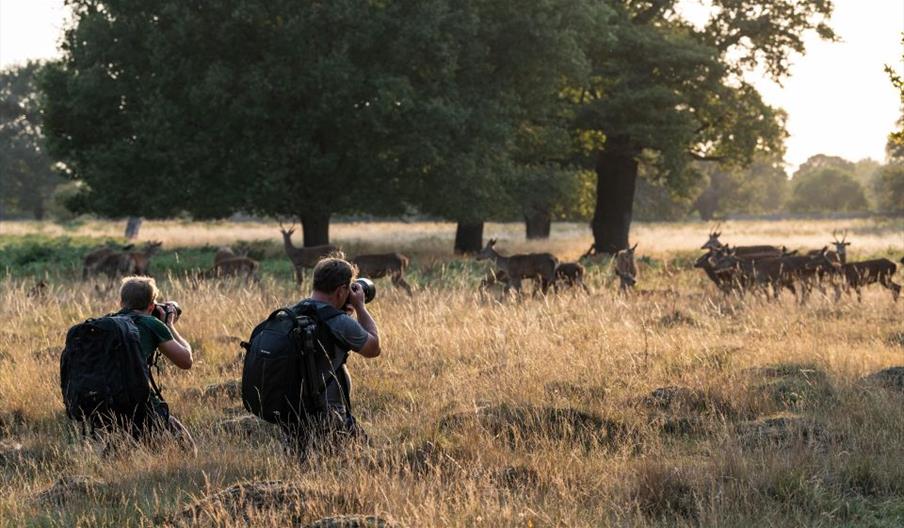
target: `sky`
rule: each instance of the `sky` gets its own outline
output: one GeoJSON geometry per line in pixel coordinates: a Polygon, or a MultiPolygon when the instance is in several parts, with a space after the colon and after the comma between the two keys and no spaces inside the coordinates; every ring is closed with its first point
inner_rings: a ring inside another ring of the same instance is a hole
{"type": "MultiPolygon", "coordinates": [[[[813,36],[807,39],[808,54],[794,58],[791,76],[783,80],[782,87],[767,79],[751,75],[749,79],[759,90],[769,104],[786,109],[788,114],[787,167],[789,173],[811,156],[820,153],[840,156],[853,161],[869,158],[884,162],[886,138],[901,114],[900,99],[882,68],[887,63],[903,73],[901,35],[904,30],[904,0],[835,0],[835,11],[831,24],[842,41],[830,44],[813,36]]],[[[0,68],[34,59],[52,58],[58,55],[57,46],[67,13],[61,0],[0,0],[0,68]]],[[[691,12],[700,0],[684,0],[691,12]]]]}

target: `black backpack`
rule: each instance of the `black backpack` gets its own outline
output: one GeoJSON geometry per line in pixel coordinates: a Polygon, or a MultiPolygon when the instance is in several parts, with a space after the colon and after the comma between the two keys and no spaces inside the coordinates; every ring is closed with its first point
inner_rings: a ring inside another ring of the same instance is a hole
{"type": "Polygon", "coordinates": [[[60,361],[60,381],[62,394],[68,417],[93,427],[115,423],[129,426],[135,435],[146,425],[152,389],[160,398],[160,392],[151,375],[151,362],[145,361],[141,354],[139,330],[129,315],[108,315],[101,318],[87,320],[69,329],[60,361]]]}
{"type": "Polygon", "coordinates": [[[327,409],[326,390],[333,383],[340,383],[348,410],[349,391],[343,375],[335,373],[331,360],[337,341],[325,322],[344,313],[329,305],[317,307],[312,303],[303,301],[292,308],[280,308],[255,327],[248,341],[241,344],[246,351],[242,376],[242,398],[244,407],[250,412],[266,421],[283,425],[302,425],[309,419],[324,413],[327,409]]]}

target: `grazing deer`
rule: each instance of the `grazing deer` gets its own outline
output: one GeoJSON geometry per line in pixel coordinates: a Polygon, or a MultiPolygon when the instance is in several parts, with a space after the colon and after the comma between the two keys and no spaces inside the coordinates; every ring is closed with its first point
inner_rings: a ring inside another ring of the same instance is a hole
{"type": "Polygon", "coordinates": [[[554,255],[547,253],[518,254],[505,257],[495,251],[496,239],[490,239],[485,246],[476,256],[477,261],[488,260],[493,262],[497,270],[503,271],[508,278],[510,287],[520,293],[523,279],[532,279],[538,281],[542,292],[547,293],[549,286],[555,282],[555,271],[558,261],[554,255]]]}
{"type": "Polygon", "coordinates": [[[291,236],[295,231],[294,225],[287,230],[281,225],[280,230],[283,236],[285,252],[293,264],[297,283],[301,285],[304,279],[304,268],[312,268],[322,259],[332,254],[338,253],[339,249],[333,245],[323,245],[307,247],[296,247],[292,242],[291,236]]]}
{"type": "Polygon", "coordinates": [[[153,241],[145,244],[144,248],[140,251],[120,252],[116,252],[109,254],[100,261],[95,268],[97,273],[103,274],[109,277],[114,277],[128,275],[148,275],[150,262],[151,257],[157,253],[162,245],[161,241],[153,241]]]}
{"type": "Polygon", "coordinates": [[[246,280],[252,280],[257,283],[260,279],[258,272],[259,268],[259,263],[255,260],[247,257],[239,256],[234,256],[230,258],[224,258],[216,261],[211,268],[200,273],[198,277],[203,278],[238,277],[244,276],[246,280]]]}
{"type": "Polygon", "coordinates": [[[560,287],[573,287],[580,286],[586,293],[590,293],[589,287],[584,283],[583,279],[585,272],[584,266],[577,262],[568,262],[558,264],[555,270],[555,280],[554,287],[557,292],[560,287]]]}
{"type": "Polygon", "coordinates": [[[409,296],[413,294],[410,285],[404,280],[403,275],[409,264],[409,257],[398,253],[387,253],[385,254],[376,254],[360,255],[351,259],[351,262],[358,268],[360,275],[371,278],[380,278],[389,276],[393,285],[404,289],[409,296]]]}
{"type": "Polygon", "coordinates": [[[214,267],[216,267],[218,263],[239,256],[233,251],[231,247],[227,246],[222,246],[217,249],[214,258],[214,267]]]}
{"type": "MultiPolygon", "coordinates": [[[[757,245],[753,246],[737,246],[732,248],[738,258],[767,258],[771,256],[778,257],[783,256],[785,249],[770,245],[757,245]]],[[[728,248],[728,246],[720,242],[719,238],[721,235],[721,231],[712,231],[709,235],[709,240],[700,248],[712,251],[717,251],[728,248]]]]}
{"type": "Polygon", "coordinates": [[[123,246],[118,250],[110,246],[106,246],[95,249],[86,254],[83,258],[83,263],[82,278],[86,280],[89,275],[97,274],[97,266],[108,256],[121,251],[129,251],[134,248],[134,244],[129,244],[124,246],[123,246]]]}
{"type": "Polygon", "coordinates": [[[637,244],[629,248],[618,251],[615,256],[614,263],[614,270],[620,281],[620,292],[626,293],[636,285],[638,274],[634,258],[635,251],[637,244]]]}
{"type": "MultiPolygon", "coordinates": [[[[895,283],[892,279],[897,270],[896,264],[888,259],[882,258],[858,262],[847,263],[842,266],[842,271],[844,278],[844,289],[849,293],[853,288],[857,295],[858,302],[862,301],[861,289],[871,284],[878,283],[891,291],[895,303],[900,295],[901,285],[895,283]]],[[[840,299],[840,291],[836,290],[836,301],[840,299]]]]}

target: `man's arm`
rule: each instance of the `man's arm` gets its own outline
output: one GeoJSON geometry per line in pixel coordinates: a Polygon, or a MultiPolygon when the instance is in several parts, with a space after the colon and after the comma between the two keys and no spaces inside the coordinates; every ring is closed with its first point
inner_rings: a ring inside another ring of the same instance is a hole
{"type": "Polygon", "coordinates": [[[368,334],[366,342],[357,352],[363,356],[369,358],[378,357],[381,352],[380,342],[377,327],[375,322],[365,307],[364,298],[364,292],[359,284],[353,282],[349,298],[350,303],[357,315],[357,321],[368,334]]]}
{"type": "Polygon", "coordinates": [[[163,342],[158,345],[159,350],[178,367],[182,369],[190,369],[193,363],[193,358],[191,345],[179,334],[174,325],[175,321],[175,314],[171,312],[167,314],[166,325],[173,337],[173,339],[163,342]]]}

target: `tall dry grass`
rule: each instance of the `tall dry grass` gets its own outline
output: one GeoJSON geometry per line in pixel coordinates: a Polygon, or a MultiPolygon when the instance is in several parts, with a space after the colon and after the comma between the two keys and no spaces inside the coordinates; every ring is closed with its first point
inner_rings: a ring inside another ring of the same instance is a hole
{"type": "MultiPolygon", "coordinates": [[[[352,446],[338,454],[315,455],[303,464],[284,452],[272,426],[252,427],[252,434],[222,430],[222,422],[241,413],[241,402],[209,387],[241,377],[239,340],[274,307],[296,301],[302,294],[291,284],[268,277],[255,287],[227,281],[192,285],[176,279],[161,281],[164,293],[187,309],[179,329],[194,345],[197,364],[188,372],[169,367],[158,377],[174,412],[191,428],[200,448],[196,459],[169,444],[134,448],[109,457],[81,441],[63,416],[58,384],[58,360],[65,330],[75,322],[115,309],[115,295],[102,283],[60,280],[39,293],[30,278],[0,281],[0,492],[0,524],[11,526],[151,526],[161,524],[200,499],[240,482],[285,481],[297,492],[235,512],[228,501],[198,506],[196,523],[220,526],[290,526],[338,513],[375,514],[411,526],[898,526],[904,523],[904,388],[865,380],[866,376],[904,361],[902,309],[886,290],[870,289],[861,304],[846,296],[839,305],[818,294],[804,307],[787,296],[780,302],[720,297],[695,270],[652,266],[642,269],[644,295],[618,297],[607,267],[590,266],[591,297],[574,293],[502,302],[481,299],[474,291],[480,276],[460,274],[421,284],[413,299],[383,283],[372,310],[384,340],[384,355],[373,360],[352,357],[353,408],[370,435],[369,445],[352,446]],[[39,494],[64,475],[94,479],[85,492],[42,501],[39,494]]],[[[669,242],[672,228],[646,238],[669,242]]],[[[697,232],[684,246],[702,243],[697,232]]],[[[511,247],[528,247],[512,236],[511,247]]]]}

